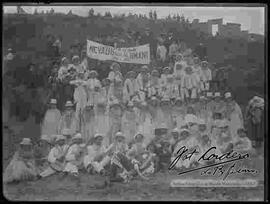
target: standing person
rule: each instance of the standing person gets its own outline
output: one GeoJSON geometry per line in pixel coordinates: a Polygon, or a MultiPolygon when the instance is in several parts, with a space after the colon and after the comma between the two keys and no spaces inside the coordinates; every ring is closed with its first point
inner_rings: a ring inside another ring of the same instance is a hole
{"type": "Polygon", "coordinates": [[[153,98],[153,96],[158,97],[158,96],[160,92],[160,85],[159,72],[157,70],[153,70],[151,73],[149,84],[148,93],[148,97],[150,100],[152,96],[153,98]]]}
{"type": "Polygon", "coordinates": [[[212,81],[212,76],[211,71],[208,67],[208,63],[205,61],[204,60],[201,64],[200,79],[200,87],[203,92],[209,91],[210,85],[211,79],[212,81]]]}
{"type": "Polygon", "coordinates": [[[78,73],[78,76],[76,80],[70,81],[70,84],[72,84],[76,86],[74,93],[74,102],[76,105],[76,119],[79,124],[78,123],[79,130],[81,126],[80,122],[81,123],[82,112],[85,107],[87,103],[87,93],[85,88],[85,84],[86,84],[84,80],[84,73],[78,73]]]}
{"type": "Polygon", "coordinates": [[[252,142],[252,146],[257,149],[257,148],[261,148],[264,140],[265,134],[264,114],[265,103],[263,98],[256,96],[254,96],[249,102],[246,112],[245,116],[248,133],[248,137],[252,142]]]}
{"type": "Polygon", "coordinates": [[[138,87],[136,79],[136,73],[133,71],[129,71],[126,76],[126,79],[124,83],[123,91],[123,95],[124,103],[127,103],[132,100],[133,96],[134,97],[138,90],[138,87]]]}
{"type": "Polygon", "coordinates": [[[170,69],[169,67],[165,67],[164,69],[163,67],[163,73],[161,74],[160,81],[160,88],[161,86],[160,90],[161,88],[160,92],[160,96],[162,97],[166,96],[169,90],[168,89],[168,78],[171,77],[170,73],[170,69]]]}
{"type": "Polygon", "coordinates": [[[156,57],[159,62],[159,64],[163,67],[166,60],[167,54],[167,50],[162,40],[160,40],[160,42],[158,44],[156,53],[156,57]]]}
{"type": "Polygon", "coordinates": [[[91,139],[94,135],[95,131],[96,119],[95,110],[93,106],[89,104],[87,104],[83,111],[82,116],[82,121],[81,123],[82,127],[81,127],[83,139],[86,143],[91,140],[91,139]]]}
{"type": "Polygon", "coordinates": [[[177,85],[180,97],[182,97],[183,94],[181,92],[181,84],[184,77],[185,72],[184,71],[183,63],[179,62],[176,62],[174,66],[174,70],[173,74],[174,78],[174,84],[177,85]]]}
{"type": "Polygon", "coordinates": [[[94,107],[97,103],[99,92],[101,88],[101,86],[100,82],[97,78],[97,72],[93,70],[92,69],[89,73],[89,77],[85,84],[87,93],[87,104],[94,107]]]}
{"type": "Polygon", "coordinates": [[[189,66],[185,68],[185,74],[181,83],[181,85],[183,96],[180,97],[184,98],[187,101],[189,101],[190,98],[196,98],[196,91],[197,93],[196,86],[196,77],[192,71],[192,67],[189,66]]]}
{"type": "Polygon", "coordinates": [[[149,69],[148,66],[144,65],[145,66],[142,66],[139,74],[138,75],[136,79],[138,88],[139,96],[140,100],[144,101],[146,99],[149,85],[150,78],[150,74],[148,73],[149,69]]]}
{"type": "Polygon", "coordinates": [[[108,101],[111,102],[115,100],[118,100],[120,104],[121,103],[123,102],[123,82],[119,77],[119,80],[115,80],[115,82],[111,84],[108,94],[108,101]]]}
{"type": "Polygon", "coordinates": [[[149,110],[149,107],[147,103],[148,102],[142,101],[140,105],[139,126],[139,130],[144,136],[145,144],[148,145],[148,144],[151,140],[153,135],[154,135],[153,129],[153,121],[152,116],[149,110]]]}
{"type": "Polygon", "coordinates": [[[103,97],[98,101],[96,108],[95,109],[95,124],[94,129],[95,127],[95,133],[99,133],[103,135],[103,140],[104,145],[108,146],[109,144],[109,139],[108,135],[109,129],[109,120],[107,106],[107,98],[103,97]]]}
{"type": "Polygon", "coordinates": [[[110,105],[109,114],[109,128],[110,126],[109,135],[109,140],[111,144],[112,140],[113,135],[114,135],[121,130],[122,115],[123,113],[122,107],[118,100],[114,100],[108,105],[110,105]]]}
{"type": "Polygon", "coordinates": [[[137,131],[136,116],[135,110],[134,109],[134,105],[132,101],[129,101],[127,105],[127,107],[123,114],[122,120],[122,124],[121,127],[124,135],[126,135],[126,140],[128,145],[131,141],[132,142],[133,137],[137,131]]]}
{"type": "Polygon", "coordinates": [[[152,31],[151,33],[150,28],[146,28],[145,33],[142,37],[140,41],[140,42],[142,45],[149,44],[150,48],[150,52],[151,56],[156,56],[157,44],[157,43],[154,37],[152,31]]]}
{"type": "Polygon", "coordinates": [[[57,103],[56,99],[51,99],[50,102],[50,106],[48,110],[46,111],[45,116],[42,123],[41,134],[44,135],[48,135],[51,139],[53,135],[58,135],[59,133],[59,123],[61,118],[61,114],[59,110],[57,108],[57,103]]]}
{"type": "Polygon", "coordinates": [[[112,71],[109,72],[108,78],[109,78],[111,82],[111,86],[112,85],[117,81],[117,82],[119,81],[123,81],[123,77],[120,71],[120,65],[118,63],[114,62],[113,62],[110,68],[112,71]]]}
{"type": "Polygon", "coordinates": [[[34,162],[34,158],[32,144],[30,139],[28,138],[23,138],[22,142],[20,144],[19,150],[15,152],[14,156],[5,170],[3,176],[3,182],[5,183],[18,182],[26,180],[31,180],[35,179],[38,174],[38,172],[34,162]]]}
{"type": "Polygon", "coordinates": [[[80,57],[77,55],[76,55],[72,57],[72,63],[77,73],[84,72],[85,71],[85,67],[81,65],[83,64],[80,63],[80,57]]]}
{"type": "Polygon", "coordinates": [[[83,50],[81,56],[82,61],[81,62],[82,70],[89,70],[89,66],[87,65],[89,65],[87,56],[86,53],[87,55],[86,50],[83,50]]]}
{"type": "Polygon", "coordinates": [[[225,95],[226,104],[225,105],[226,109],[225,110],[225,116],[229,121],[229,125],[231,132],[231,133],[234,137],[237,136],[237,130],[244,127],[243,115],[240,107],[236,101],[232,99],[232,96],[230,92],[226,92],[225,95]]]}
{"type": "Polygon", "coordinates": [[[172,41],[172,42],[169,47],[169,55],[168,53],[169,57],[170,62],[173,62],[176,55],[178,51],[178,46],[175,39],[173,40],[172,41]]]}
{"type": "Polygon", "coordinates": [[[65,110],[61,117],[60,121],[59,122],[59,130],[58,128],[59,133],[61,133],[63,129],[69,129],[71,135],[75,134],[78,127],[77,128],[77,123],[76,114],[74,110],[73,109],[73,105],[71,101],[67,101],[65,105],[65,110]]]}

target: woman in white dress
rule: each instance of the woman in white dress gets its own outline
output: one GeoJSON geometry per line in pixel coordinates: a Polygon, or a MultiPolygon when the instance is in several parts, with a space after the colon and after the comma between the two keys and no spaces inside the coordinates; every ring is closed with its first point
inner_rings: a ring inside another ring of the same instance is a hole
{"type": "Polygon", "coordinates": [[[48,135],[51,139],[53,135],[57,135],[59,132],[59,123],[61,118],[61,114],[59,110],[56,107],[57,102],[56,99],[51,99],[50,104],[50,108],[46,111],[45,116],[42,123],[41,134],[44,135],[48,135]]]}

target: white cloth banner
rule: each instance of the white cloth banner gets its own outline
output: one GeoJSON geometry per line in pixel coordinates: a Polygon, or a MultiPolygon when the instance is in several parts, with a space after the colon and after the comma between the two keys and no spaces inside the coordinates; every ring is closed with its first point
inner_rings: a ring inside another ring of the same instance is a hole
{"type": "Polygon", "coordinates": [[[123,48],[116,48],[98,43],[88,40],[87,41],[87,56],[90,58],[101,60],[110,60],[114,61],[127,63],[144,64],[149,64],[150,62],[150,51],[149,44],[139,46],[135,47],[123,48]]]}

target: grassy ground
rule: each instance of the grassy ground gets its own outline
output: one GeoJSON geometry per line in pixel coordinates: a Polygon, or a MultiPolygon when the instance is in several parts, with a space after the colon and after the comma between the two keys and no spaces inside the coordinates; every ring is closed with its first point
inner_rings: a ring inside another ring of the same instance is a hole
{"type": "MultiPolygon", "coordinates": [[[[16,200],[25,201],[36,201],[43,200],[50,201],[71,200],[75,201],[92,200],[186,200],[195,201],[211,200],[230,201],[234,200],[241,201],[259,201],[263,200],[264,191],[263,178],[263,171],[257,179],[260,181],[258,186],[253,188],[216,188],[188,187],[174,188],[170,187],[171,179],[203,178],[199,175],[200,171],[196,171],[188,174],[179,175],[175,172],[156,173],[149,181],[143,181],[139,179],[134,180],[127,184],[117,183],[109,187],[102,187],[104,183],[104,178],[97,176],[92,176],[84,174],[80,175],[79,179],[75,179],[69,176],[62,178],[58,175],[54,175],[50,177],[35,181],[24,182],[17,184],[3,185],[3,192],[6,199],[14,201],[16,200]]],[[[23,137],[33,137],[39,132],[39,125],[36,124],[30,119],[23,123],[14,123],[11,127],[13,134],[4,129],[3,142],[3,167],[5,168],[9,160],[16,148],[16,146],[23,137]]],[[[255,160],[252,166],[259,170],[263,170],[263,158],[255,160]]]]}

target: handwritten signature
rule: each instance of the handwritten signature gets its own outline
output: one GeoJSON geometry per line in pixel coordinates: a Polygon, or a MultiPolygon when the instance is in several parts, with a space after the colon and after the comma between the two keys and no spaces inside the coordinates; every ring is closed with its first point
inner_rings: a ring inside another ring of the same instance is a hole
{"type": "MultiPolygon", "coordinates": [[[[186,171],[179,172],[178,175],[184,174],[187,173],[198,170],[204,169],[205,170],[201,172],[201,175],[220,175],[218,176],[224,175],[223,179],[225,180],[228,176],[233,174],[250,173],[258,173],[258,171],[253,169],[244,168],[240,168],[236,169],[236,161],[237,161],[249,158],[249,154],[248,153],[244,153],[242,154],[232,150],[229,151],[220,155],[219,155],[212,151],[216,149],[216,147],[211,147],[197,159],[197,162],[212,162],[212,164],[204,166],[197,168],[190,169],[186,171]],[[234,162],[235,161],[234,165],[233,163],[226,171],[225,164],[227,163],[234,162]]],[[[177,151],[177,155],[173,161],[170,164],[168,169],[170,170],[173,169],[180,159],[184,161],[187,160],[191,160],[192,157],[199,154],[199,152],[196,148],[191,150],[190,150],[184,146],[177,151]]]]}

